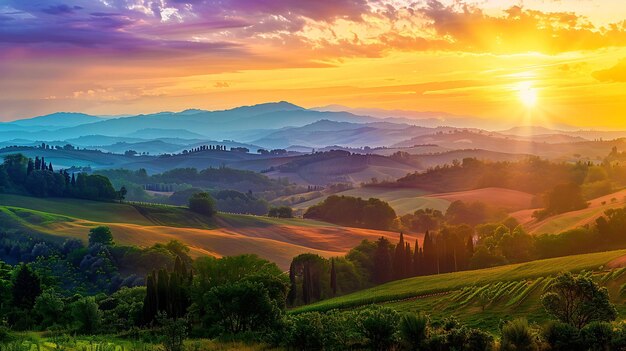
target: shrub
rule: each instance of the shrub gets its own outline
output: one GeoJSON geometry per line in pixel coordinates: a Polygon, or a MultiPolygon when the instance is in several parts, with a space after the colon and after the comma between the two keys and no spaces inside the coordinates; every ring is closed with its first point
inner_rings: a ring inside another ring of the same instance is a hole
{"type": "Polygon", "coordinates": [[[543,335],[546,341],[554,351],[572,351],[579,350],[583,347],[581,345],[579,331],[574,327],[568,324],[560,322],[554,322],[549,324],[544,328],[543,335]]]}
{"type": "Polygon", "coordinates": [[[535,336],[526,319],[520,318],[504,324],[501,329],[502,338],[501,341],[501,351],[534,351],[538,349],[538,344],[535,336]]]}
{"type": "Polygon", "coordinates": [[[356,329],[367,341],[368,346],[373,350],[386,350],[396,343],[397,339],[397,333],[399,322],[399,318],[398,314],[395,310],[377,305],[374,305],[361,311],[356,317],[356,329]]]}
{"type": "Polygon", "coordinates": [[[429,317],[422,314],[417,315],[415,314],[409,313],[402,316],[400,323],[400,333],[402,341],[410,350],[418,350],[424,343],[428,337],[428,331],[429,317]]]}
{"type": "Polygon", "coordinates": [[[582,344],[584,344],[589,351],[600,351],[609,350],[615,333],[611,324],[604,322],[592,322],[581,329],[580,336],[582,340],[582,344]]]}

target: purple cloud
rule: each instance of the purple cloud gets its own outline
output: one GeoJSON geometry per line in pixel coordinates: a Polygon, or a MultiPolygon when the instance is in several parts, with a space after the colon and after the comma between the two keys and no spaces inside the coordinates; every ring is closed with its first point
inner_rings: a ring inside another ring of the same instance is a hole
{"type": "Polygon", "coordinates": [[[41,10],[45,13],[53,15],[59,15],[72,14],[76,12],[74,11],[80,10],[83,8],[79,6],[70,6],[65,4],[61,4],[59,5],[51,6],[41,10]]]}

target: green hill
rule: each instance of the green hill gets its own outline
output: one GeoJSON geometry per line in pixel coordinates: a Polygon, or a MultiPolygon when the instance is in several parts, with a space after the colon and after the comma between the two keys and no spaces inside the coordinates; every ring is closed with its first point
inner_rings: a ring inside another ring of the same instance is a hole
{"type": "Polygon", "coordinates": [[[607,264],[626,255],[626,250],[613,251],[556,258],[479,270],[412,278],[389,283],[347,295],[322,301],[294,309],[291,313],[298,313],[310,311],[328,311],[334,309],[351,309],[375,303],[384,304],[400,311],[424,312],[437,319],[453,315],[472,326],[484,328],[495,331],[501,319],[507,320],[519,316],[523,316],[534,322],[542,322],[548,319],[541,306],[539,298],[553,277],[562,271],[579,272],[585,271],[593,273],[597,280],[609,288],[613,300],[619,304],[619,311],[626,313],[626,308],[619,294],[619,288],[626,280],[626,269],[620,268],[609,270],[607,264]]]}
{"type": "Polygon", "coordinates": [[[0,194],[0,230],[21,228],[30,232],[87,240],[88,231],[95,226],[104,225],[111,227],[115,241],[121,244],[145,247],[175,239],[190,245],[192,256],[204,255],[221,256],[254,253],[276,263],[286,271],[293,257],[303,253],[314,253],[326,257],[341,256],[365,239],[374,241],[383,235],[393,242],[397,240],[397,233],[382,231],[343,227],[323,222],[301,219],[282,219],[248,215],[219,214],[211,218],[194,213],[183,207],[158,205],[98,202],[63,198],[39,198],[0,194]]]}

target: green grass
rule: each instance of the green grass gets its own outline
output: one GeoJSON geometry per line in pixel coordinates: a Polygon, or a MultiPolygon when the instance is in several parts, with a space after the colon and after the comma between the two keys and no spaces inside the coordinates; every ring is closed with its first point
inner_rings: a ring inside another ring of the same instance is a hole
{"type": "MultiPolygon", "coordinates": [[[[388,202],[398,215],[412,213],[419,209],[428,208],[432,208],[444,211],[449,207],[450,203],[449,201],[442,199],[423,197],[429,193],[419,189],[396,189],[367,187],[365,188],[357,188],[345,191],[335,194],[341,196],[341,195],[359,197],[366,199],[373,197],[388,202]]],[[[294,205],[294,209],[305,209],[318,203],[326,199],[328,195],[294,205]]]]}
{"type": "Polygon", "coordinates": [[[482,286],[498,282],[520,281],[553,275],[563,271],[579,272],[584,270],[591,271],[599,269],[614,259],[626,255],[626,250],[613,251],[563,257],[543,260],[479,270],[459,272],[407,279],[396,281],[347,295],[322,301],[294,309],[291,313],[296,313],[308,311],[326,311],[334,309],[351,308],[374,303],[379,303],[453,291],[470,286],[482,286]]]}

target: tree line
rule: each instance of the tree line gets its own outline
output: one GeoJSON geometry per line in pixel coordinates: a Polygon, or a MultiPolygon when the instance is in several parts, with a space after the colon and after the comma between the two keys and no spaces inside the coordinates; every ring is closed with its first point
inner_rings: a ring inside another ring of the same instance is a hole
{"type": "Polygon", "coordinates": [[[126,190],[123,186],[119,191],[115,190],[108,178],[100,175],[89,175],[85,173],[72,174],[62,169],[55,173],[52,162],[47,163],[44,157],[28,158],[20,154],[6,155],[0,167],[0,191],[10,193],[23,193],[39,197],[69,197],[103,201],[122,200],[126,194],[126,190]]]}

